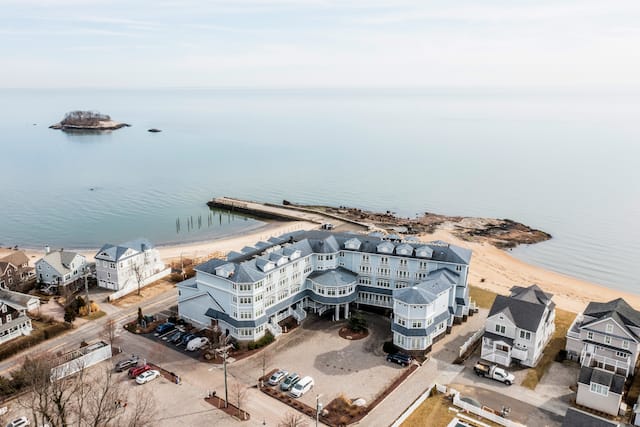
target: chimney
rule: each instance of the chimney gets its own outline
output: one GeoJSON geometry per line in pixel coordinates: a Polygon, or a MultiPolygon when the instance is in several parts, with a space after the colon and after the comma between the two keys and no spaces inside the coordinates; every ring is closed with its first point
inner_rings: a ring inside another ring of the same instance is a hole
{"type": "Polygon", "coordinates": [[[49,254],[51,250],[49,245],[46,245],[44,249],[45,250],[45,254],[49,254]]]}

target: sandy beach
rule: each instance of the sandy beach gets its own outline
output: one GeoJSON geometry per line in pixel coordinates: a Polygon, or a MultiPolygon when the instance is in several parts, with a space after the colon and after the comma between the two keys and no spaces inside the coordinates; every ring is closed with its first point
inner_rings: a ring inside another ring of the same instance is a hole
{"type": "Polygon", "coordinates": [[[420,235],[421,239],[426,241],[441,240],[467,248],[473,251],[470,269],[469,284],[502,294],[508,294],[511,287],[515,285],[521,285],[538,284],[543,290],[554,294],[553,300],[559,308],[574,312],[582,312],[589,301],[607,301],[621,297],[634,307],[640,308],[640,295],[614,290],[598,284],[588,282],[526,263],[512,256],[507,252],[497,248],[487,243],[479,243],[462,241],[446,231],[440,230],[432,234],[420,235]]]}
{"type": "MultiPolygon", "coordinates": [[[[554,272],[524,262],[515,258],[505,251],[487,243],[467,242],[456,237],[446,230],[439,230],[431,234],[419,235],[423,241],[441,240],[473,250],[470,272],[469,284],[502,294],[508,294],[511,286],[537,284],[546,291],[554,294],[554,300],[559,308],[575,312],[581,312],[589,301],[606,301],[622,297],[634,307],[640,307],[640,295],[623,292],[554,272]]],[[[203,259],[213,255],[221,256],[230,251],[237,251],[246,246],[251,246],[261,240],[297,230],[317,228],[317,224],[301,221],[273,222],[258,229],[216,240],[171,246],[157,246],[163,259],[166,263],[182,258],[203,259]]],[[[26,250],[32,264],[43,255],[44,251],[26,250]]],[[[91,261],[97,250],[98,249],[79,251],[91,261]]]]}

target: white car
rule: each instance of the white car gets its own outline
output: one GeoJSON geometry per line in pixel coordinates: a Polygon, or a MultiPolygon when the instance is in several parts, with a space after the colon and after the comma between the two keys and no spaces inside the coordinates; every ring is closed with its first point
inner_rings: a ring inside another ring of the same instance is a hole
{"type": "Polygon", "coordinates": [[[204,337],[197,337],[188,342],[186,349],[188,351],[194,351],[202,348],[209,343],[209,342],[208,338],[204,337]]]}
{"type": "Polygon", "coordinates": [[[148,370],[136,377],[136,382],[139,384],[144,384],[151,381],[160,376],[160,372],[156,370],[148,370]]]}
{"type": "Polygon", "coordinates": [[[312,377],[307,376],[303,378],[292,387],[289,393],[289,395],[295,398],[299,398],[314,387],[314,381],[312,377]]]}
{"type": "Polygon", "coordinates": [[[29,420],[24,416],[22,416],[12,421],[7,424],[7,427],[20,427],[29,426],[30,424],[29,420]]]}

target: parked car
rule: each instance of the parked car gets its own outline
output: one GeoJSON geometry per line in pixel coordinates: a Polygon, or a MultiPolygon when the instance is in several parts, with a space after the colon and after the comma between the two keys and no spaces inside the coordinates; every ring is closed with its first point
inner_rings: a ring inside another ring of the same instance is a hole
{"type": "Polygon", "coordinates": [[[284,380],[280,385],[280,389],[283,391],[288,391],[302,378],[296,373],[290,373],[284,380]]]}
{"type": "Polygon", "coordinates": [[[169,333],[162,337],[162,340],[169,342],[175,337],[178,337],[184,332],[178,328],[180,327],[176,327],[176,331],[169,333]]]}
{"type": "Polygon", "coordinates": [[[314,385],[314,381],[312,377],[306,376],[296,383],[291,389],[289,393],[292,397],[299,398],[311,389],[314,385]]]}
{"type": "Polygon", "coordinates": [[[7,427],[18,427],[29,426],[30,424],[29,420],[24,416],[22,416],[16,419],[15,419],[7,424],[7,427]]]}
{"type": "Polygon", "coordinates": [[[128,372],[129,379],[130,378],[135,378],[144,372],[145,372],[152,369],[150,365],[146,364],[145,365],[131,368],[128,372]]]}
{"type": "Polygon", "coordinates": [[[179,343],[183,337],[187,334],[185,331],[179,331],[170,336],[170,337],[167,341],[171,343],[179,343]]]}
{"type": "Polygon", "coordinates": [[[20,427],[29,426],[30,424],[29,420],[24,416],[18,417],[20,418],[15,419],[7,424],[7,427],[20,427]]]}
{"type": "Polygon", "coordinates": [[[412,362],[413,358],[409,355],[407,355],[403,353],[392,353],[387,355],[386,360],[389,362],[393,362],[398,364],[402,366],[407,366],[412,362]]]}
{"type": "Polygon", "coordinates": [[[186,346],[192,339],[196,338],[196,335],[192,333],[189,333],[185,335],[176,345],[184,345],[186,346]]]}
{"type": "Polygon", "coordinates": [[[288,375],[288,371],[284,370],[280,370],[271,375],[271,376],[268,381],[268,384],[274,386],[278,384],[288,375]]]}
{"type": "Polygon", "coordinates": [[[166,323],[161,324],[156,327],[156,334],[159,335],[166,333],[175,328],[175,324],[170,322],[166,322],[166,323]]]}
{"type": "Polygon", "coordinates": [[[136,377],[136,383],[141,384],[141,385],[151,381],[160,376],[160,372],[156,370],[147,370],[136,377]]]}
{"type": "Polygon", "coordinates": [[[209,339],[205,337],[197,337],[188,342],[186,349],[188,351],[194,351],[202,348],[209,343],[209,339]]]}
{"type": "Polygon", "coordinates": [[[496,365],[492,365],[482,362],[478,362],[474,367],[474,372],[479,376],[486,377],[502,382],[506,385],[510,385],[515,381],[515,376],[509,373],[496,365]]]}
{"type": "Polygon", "coordinates": [[[117,372],[121,372],[132,367],[138,366],[137,365],[139,361],[139,357],[137,356],[132,356],[126,359],[122,360],[120,360],[115,366],[116,373],[117,372]]]}

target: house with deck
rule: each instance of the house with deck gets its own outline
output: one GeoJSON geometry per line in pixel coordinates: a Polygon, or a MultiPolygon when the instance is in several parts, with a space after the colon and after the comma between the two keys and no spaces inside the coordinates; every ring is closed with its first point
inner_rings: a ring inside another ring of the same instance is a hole
{"type": "Polygon", "coordinates": [[[0,344],[21,336],[30,334],[32,330],[32,324],[27,312],[36,310],[40,307],[40,302],[38,298],[33,296],[7,290],[8,289],[0,289],[0,344]]]}
{"type": "Polygon", "coordinates": [[[627,377],[634,374],[640,348],[640,312],[631,307],[624,299],[619,298],[605,303],[595,302],[590,302],[582,313],[578,314],[567,332],[567,337],[566,349],[568,358],[579,362],[583,366],[601,368],[622,376],[627,377]]]}
{"type": "Polygon", "coordinates": [[[552,294],[546,293],[535,284],[528,287],[514,286],[509,296],[498,295],[491,308],[485,324],[485,331],[482,339],[481,358],[485,360],[505,366],[509,366],[513,362],[517,362],[522,365],[531,367],[536,366],[555,330],[555,305],[552,301],[552,294]]]}
{"type": "Polygon", "coordinates": [[[24,291],[35,282],[35,277],[34,268],[30,266],[28,258],[23,251],[14,250],[0,257],[0,288],[4,288],[16,291],[24,291]]]}
{"type": "Polygon", "coordinates": [[[170,274],[171,270],[162,261],[158,250],[146,239],[138,239],[117,245],[106,244],[95,254],[96,268],[96,275],[98,286],[103,288],[126,293],[145,286],[170,274]]]}
{"type": "Polygon", "coordinates": [[[320,315],[330,311],[334,320],[347,319],[352,306],[370,306],[388,309],[393,312],[391,329],[394,343],[405,350],[425,351],[456,322],[465,320],[469,313],[470,303],[467,281],[471,251],[441,241],[425,243],[413,239],[389,238],[383,236],[315,230],[297,232],[270,239],[228,254],[226,259],[214,259],[196,267],[196,277],[178,284],[178,308],[180,316],[204,327],[218,327],[225,333],[239,340],[257,340],[268,330],[277,337],[281,332],[279,322],[291,316],[300,322],[310,311],[320,315]]]}
{"type": "Polygon", "coordinates": [[[85,257],[77,252],[67,251],[63,249],[51,251],[47,249],[45,256],[36,262],[36,274],[38,282],[44,285],[59,289],[64,288],[82,278],[87,270],[87,262],[85,257]]]}

